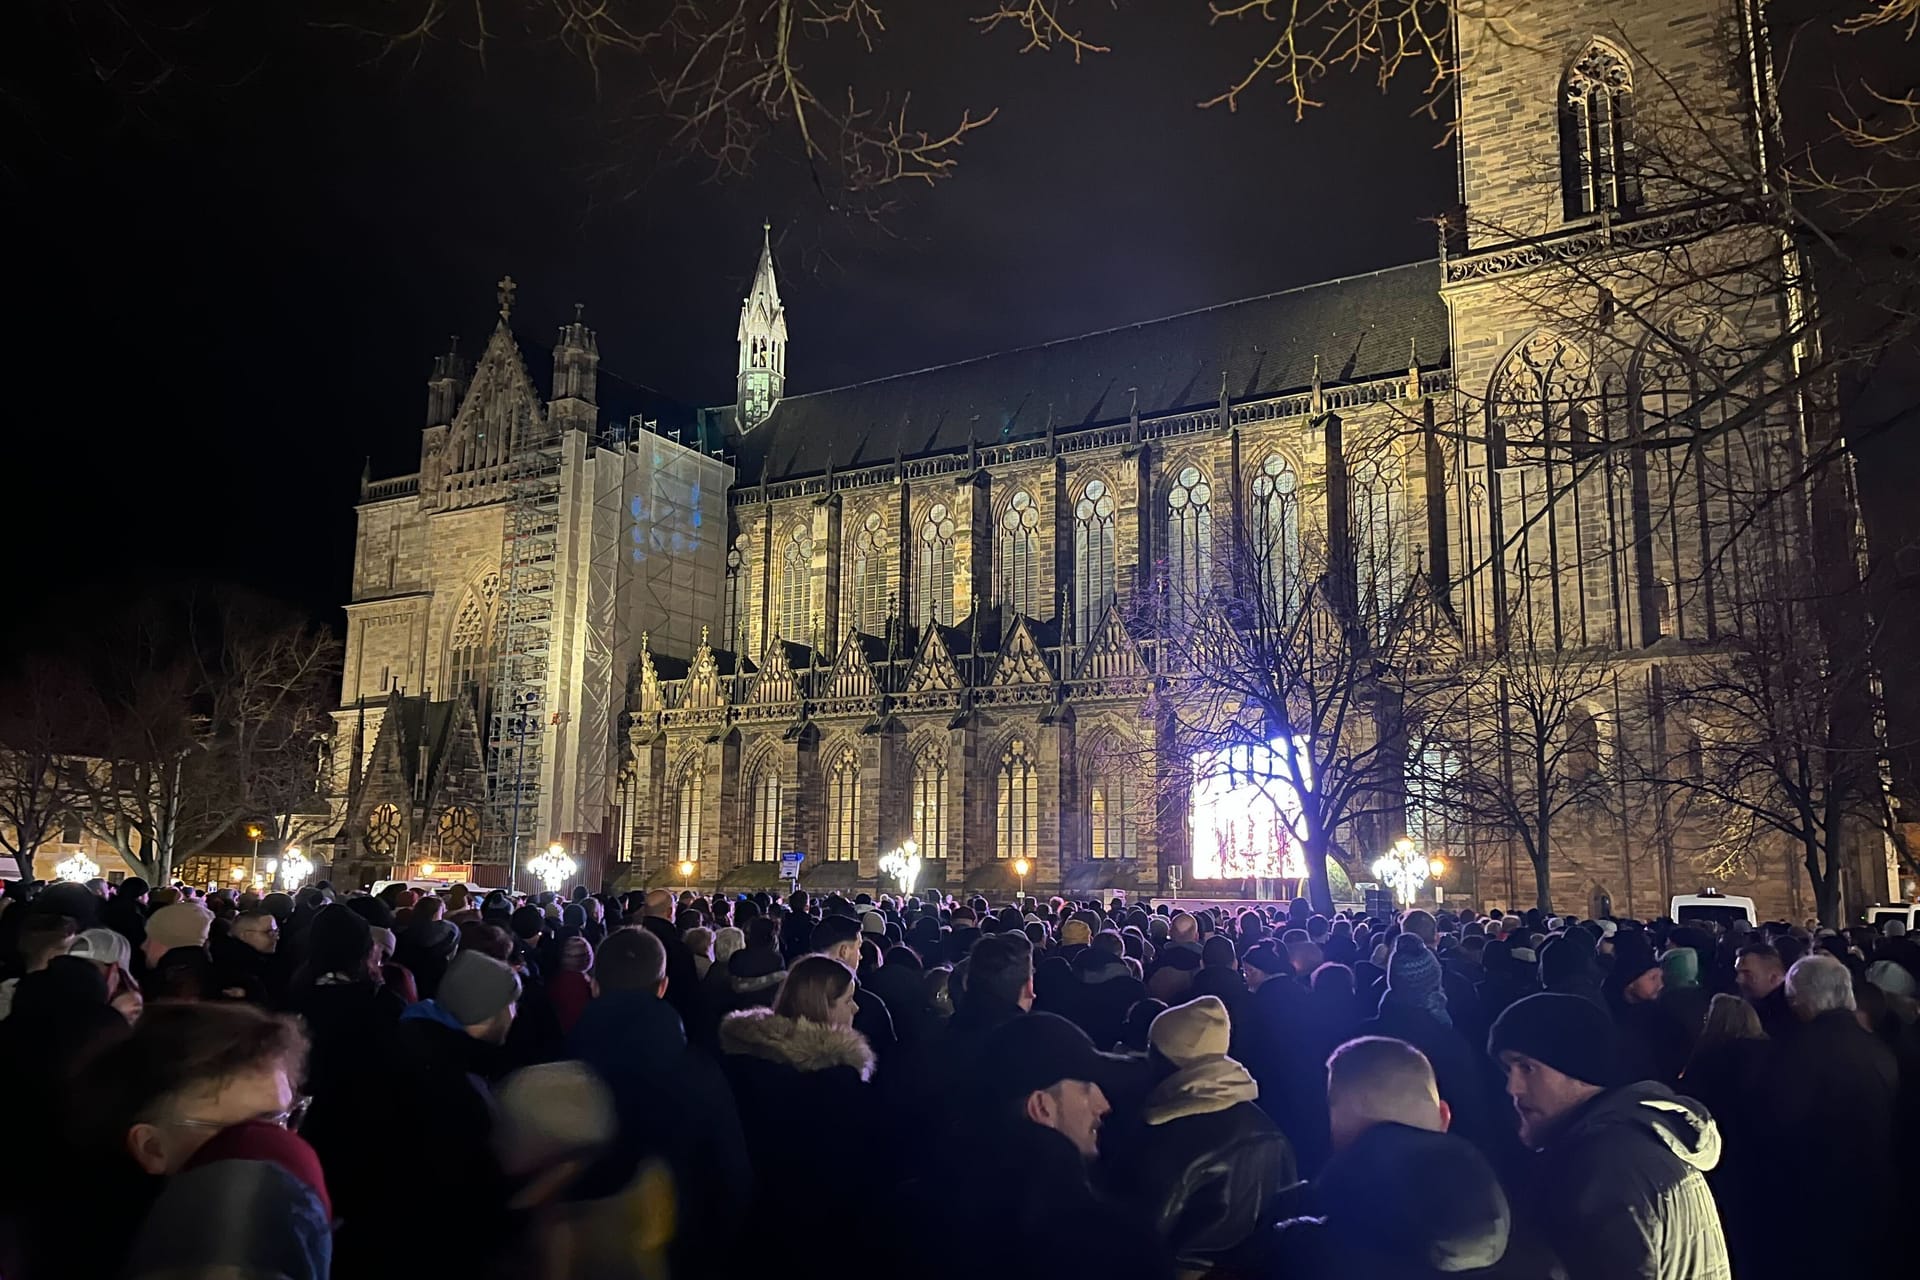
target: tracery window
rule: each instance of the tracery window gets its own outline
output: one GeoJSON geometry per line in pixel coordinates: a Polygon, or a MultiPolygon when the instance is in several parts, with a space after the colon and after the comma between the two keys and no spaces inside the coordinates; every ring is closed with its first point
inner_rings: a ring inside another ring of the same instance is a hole
{"type": "Polygon", "coordinates": [[[1138,827],[1134,819],[1135,786],[1122,762],[1110,752],[1096,749],[1092,753],[1092,765],[1087,784],[1088,810],[1090,825],[1088,852],[1093,859],[1129,859],[1137,856],[1138,827]]]}
{"type": "Polygon", "coordinates": [[[480,706],[484,708],[496,658],[493,604],[498,588],[498,575],[488,574],[468,592],[450,628],[447,646],[447,690],[454,696],[476,696],[480,706]]]}
{"type": "Polygon", "coordinates": [[[946,503],[935,503],[928,511],[920,527],[914,588],[919,594],[918,616],[945,625],[952,625],[954,618],[954,538],[958,527],[946,503]]]}
{"type": "Polygon", "coordinates": [[[1177,622],[1188,623],[1197,619],[1209,596],[1211,580],[1211,486],[1197,467],[1187,465],[1178,472],[1168,492],[1167,531],[1167,583],[1169,612],[1177,622]]]}
{"type": "Polygon", "coordinates": [[[443,811],[437,823],[438,841],[442,855],[447,861],[466,862],[478,843],[479,833],[478,817],[472,809],[462,806],[454,806],[443,811]]]}
{"type": "Polygon", "coordinates": [[[1355,557],[1361,614],[1379,639],[1387,636],[1407,589],[1404,538],[1402,534],[1400,471],[1397,460],[1381,451],[1355,464],[1350,474],[1355,557]]]}
{"type": "Polygon", "coordinates": [[[1565,215],[1570,219],[1587,217],[1604,210],[1627,210],[1639,203],[1640,193],[1632,140],[1633,89],[1629,65],[1616,50],[1596,41],[1570,66],[1563,83],[1560,118],[1565,215]]]}
{"type": "Polygon", "coordinates": [[[1036,859],[1038,847],[1038,779],[1032,755],[1024,739],[1016,738],[1010,741],[1002,756],[997,773],[997,835],[995,853],[999,859],[1027,858],[1036,859]]]}
{"type": "Polygon", "coordinates": [[[886,534],[884,521],[878,513],[869,513],[855,533],[851,561],[851,580],[852,624],[856,629],[869,634],[880,634],[884,629],[887,611],[886,534]]]}
{"type": "Polygon", "coordinates": [[[677,815],[678,819],[677,856],[680,861],[700,862],[702,806],[704,783],[704,770],[697,761],[684,770],[677,791],[677,815]]]}
{"type": "Polygon", "coordinates": [[[826,861],[856,861],[859,855],[860,763],[855,749],[843,746],[834,757],[827,777],[825,818],[826,832],[826,861]]]}
{"type": "Polygon", "coordinates": [[[784,640],[805,642],[811,639],[811,587],[813,544],[810,532],[805,525],[797,524],[792,530],[783,554],[779,619],[779,633],[784,640]]]}
{"type": "Polygon", "coordinates": [[[948,772],[944,748],[930,745],[921,751],[914,760],[911,783],[911,833],[923,859],[935,860],[947,858],[947,835],[945,805],[948,772]]]}
{"type": "Polygon", "coordinates": [[[1298,476],[1286,459],[1277,453],[1266,458],[1251,482],[1255,544],[1265,608],[1275,622],[1291,618],[1301,602],[1304,586],[1303,577],[1298,476]]]}
{"type": "Polygon", "coordinates": [[[776,862],[781,852],[783,783],[777,769],[770,764],[762,767],[749,794],[752,811],[750,823],[750,860],[759,863],[776,862]]]}
{"type": "Polygon", "coordinates": [[[1105,482],[1095,478],[1087,483],[1075,508],[1075,637],[1081,644],[1090,641],[1095,628],[1114,598],[1116,587],[1115,530],[1115,501],[1105,482]]]}
{"type": "Polygon", "coordinates": [[[754,640],[750,605],[749,538],[743,534],[736,538],[726,558],[726,575],[725,615],[723,631],[726,647],[735,652],[754,653],[754,640]]]}
{"type": "Polygon", "coordinates": [[[380,804],[370,815],[367,826],[366,841],[369,850],[379,856],[391,856],[398,848],[402,833],[402,822],[400,812],[394,804],[380,804]]]}
{"type": "Polygon", "coordinates": [[[1001,577],[1000,600],[1018,614],[1033,617],[1039,590],[1039,568],[1040,549],[1038,508],[1031,494],[1022,488],[1013,494],[1000,519],[999,553],[1001,577]]]}

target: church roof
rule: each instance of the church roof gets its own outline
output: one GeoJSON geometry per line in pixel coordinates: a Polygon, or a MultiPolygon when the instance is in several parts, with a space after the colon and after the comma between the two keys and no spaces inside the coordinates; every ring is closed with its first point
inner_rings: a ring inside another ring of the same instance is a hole
{"type": "Polygon", "coordinates": [[[1315,355],[1327,385],[1405,373],[1412,351],[1423,368],[1441,365],[1449,358],[1447,314],[1439,296],[1439,265],[1430,260],[1215,306],[1169,317],[834,389],[782,398],[769,418],[737,439],[742,478],[774,480],[934,454],[1042,436],[1049,428],[1066,431],[1126,421],[1137,397],[1141,416],[1164,415],[1219,404],[1223,371],[1228,396],[1237,403],[1297,391],[1313,384],[1315,355]]]}

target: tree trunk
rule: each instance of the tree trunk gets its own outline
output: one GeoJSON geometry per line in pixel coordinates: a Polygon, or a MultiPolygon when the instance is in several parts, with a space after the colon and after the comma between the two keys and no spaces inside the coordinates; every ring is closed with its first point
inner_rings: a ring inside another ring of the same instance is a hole
{"type": "Polygon", "coordinates": [[[1837,929],[1839,925],[1840,909],[1837,860],[1830,855],[1827,860],[1828,865],[1823,868],[1817,836],[1804,836],[1804,862],[1813,892],[1817,917],[1823,926],[1837,929]]]}
{"type": "Polygon", "coordinates": [[[1544,914],[1552,915],[1550,869],[1548,858],[1543,853],[1530,855],[1530,861],[1534,872],[1536,892],[1535,906],[1544,914]]]}
{"type": "Polygon", "coordinates": [[[1303,852],[1306,865],[1309,903],[1315,913],[1331,918],[1335,914],[1327,865],[1329,853],[1329,842],[1323,837],[1315,837],[1310,833],[1308,839],[1303,842],[1303,852]]]}

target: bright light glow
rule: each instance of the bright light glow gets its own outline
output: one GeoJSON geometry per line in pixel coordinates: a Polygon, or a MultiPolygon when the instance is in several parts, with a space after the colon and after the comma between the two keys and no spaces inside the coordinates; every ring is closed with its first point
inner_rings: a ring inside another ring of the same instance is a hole
{"type": "Polygon", "coordinates": [[[421,864],[420,870],[423,878],[428,878],[433,876],[436,869],[435,864],[428,862],[421,864]]]}
{"type": "Polygon", "coordinates": [[[246,829],[246,833],[249,838],[257,841],[263,836],[263,830],[259,825],[250,824],[246,829]]]}
{"type": "Polygon", "coordinates": [[[289,847],[279,861],[279,878],[283,889],[288,892],[297,891],[312,874],[312,862],[296,847],[289,847]]]}
{"type": "Polygon", "coordinates": [[[240,867],[236,866],[230,869],[230,878],[236,882],[241,880],[245,875],[245,870],[240,867]]]}
{"type": "Polygon", "coordinates": [[[1444,877],[1448,868],[1448,864],[1444,858],[1435,855],[1429,862],[1430,875],[1436,879],[1444,877]]]}
{"type": "Polygon", "coordinates": [[[1391,890],[1397,903],[1407,907],[1415,901],[1431,870],[1429,859],[1418,851],[1410,839],[1402,836],[1391,849],[1372,865],[1373,874],[1391,890]]]}
{"type": "Polygon", "coordinates": [[[543,883],[548,891],[557,893],[576,870],[576,863],[565,854],[563,846],[555,843],[544,853],[529,859],[527,870],[543,883]]]}
{"type": "Polygon", "coordinates": [[[1304,839],[1302,807],[1292,780],[1295,766],[1310,793],[1313,780],[1305,736],[1295,736],[1290,751],[1287,739],[1277,738],[1265,747],[1246,746],[1193,756],[1194,782],[1191,800],[1192,855],[1190,872],[1194,880],[1303,879],[1307,872],[1299,847],[1304,839]]]}
{"type": "Polygon", "coordinates": [[[77,853],[57,863],[55,873],[58,880],[71,883],[83,883],[98,876],[100,871],[98,864],[82,853],[77,853]]]}
{"type": "Polygon", "coordinates": [[[692,861],[684,860],[678,865],[683,880],[691,880],[695,870],[695,865],[692,861]]]}
{"type": "Polygon", "coordinates": [[[899,847],[885,854],[879,859],[878,868],[881,873],[895,879],[905,893],[911,893],[922,868],[922,860],[917,851],[918,845],[909,839],[899,847]]]}
{"type": "Polygon", "coordinates": [[[1013,866],[1017,876],[1023,878],[1030,873],[1031,866],[1028,860],[1024,858],[1017,858],[1014,862],[1013,866]]]}

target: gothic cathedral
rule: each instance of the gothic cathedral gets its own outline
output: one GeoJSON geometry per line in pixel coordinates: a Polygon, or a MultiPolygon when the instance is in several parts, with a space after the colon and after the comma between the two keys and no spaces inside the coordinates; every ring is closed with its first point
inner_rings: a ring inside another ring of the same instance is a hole
{"type": "MultiPolygon", "coordinates": [[[[558,842],[591,884],[769,888],[795,852],[806,888],[885,889],[878,860],[911,839],[926,887],[1224,894],[1278,874],[1199,806],[1193,759],[1172,748],[1158,706],[1199,611],[1254,595],[1283,616],[1343,572],[1348,609],[1424,620],[1423,664],[1484,672],[1518,652],[1597,669],[1550,732],[1570,789],[1554,841],[1551,893],[1560,908],[1652,915],[1709,880],[1776,915],[1807,910],[1791,854],[1757,837],[1735,852],[1622,764],[1628,757],[1676,757],[1712,728],[1676,709],[1668,686],[1717,658],[1804,537],[1792,504],[1754,501],[1786,484],[1811,428],[1780,407],[1740,415],[1699,389],[1699,364],[1766,348],[1792,285],[1734,213],[1745,191],[1677,181],[1662,120],[1710,121],[1714,147],[1750,156],[1763,147],[1769,88],[1750,0],[1553,0],[1530,6],[1524,42],[1460,32],[1459,195],[1438,258],[835,390],[789,393],[787,318],[767,245],[740,310],[734,404],[692,409],[603,376],[594,335],[578,317],[560,329],[545,390],[530,377],[504,282],[499,323],[473,366],[451,353],[435,363],[418,474],[362,483],[348,657],[333,758],[334,861],[371,879],[436,864],[493,884],[558,842]],[[1741,267],[1742,295],[1670,278],[1678,259],[1741,267]],[[1660,448],[1655,424],[1685,419],[1696,443],[1660,448]]],[[[1405,742],[1391,793],[1330,840],[1351,881],[1402,834],[1450,860],[1438,893],[1484,905],[1532,905],[1536,888],[1522,840],[1482,811],[1445,803],[1460,753],[1509,753],[1500,695],[1455,703],[1449,724],[1405,742]]]]}

